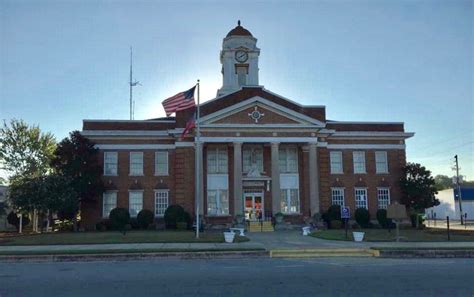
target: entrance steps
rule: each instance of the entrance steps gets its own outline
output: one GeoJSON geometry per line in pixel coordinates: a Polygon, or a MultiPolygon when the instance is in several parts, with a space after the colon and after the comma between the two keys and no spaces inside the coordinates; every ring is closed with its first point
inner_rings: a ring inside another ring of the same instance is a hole
{"type": "Polygon", "coordinates": [[[273,225],[272,225],[271,221],[265,221],[261,222],[249,222],[248,225],[248,231],[251,232],[273,232],[274,230],[273,225]]]}

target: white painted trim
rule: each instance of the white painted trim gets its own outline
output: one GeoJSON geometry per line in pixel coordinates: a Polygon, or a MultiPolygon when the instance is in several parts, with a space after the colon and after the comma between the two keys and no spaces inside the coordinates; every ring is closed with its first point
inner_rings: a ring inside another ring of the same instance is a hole
{"type": "Polygon", "coordinates": [[[317,145],[317,147],[327,147],[328,145],[328,143],[326,142],[318,142],[317,145]]]}
{"type": "Polygon", "coordinates": [[[329,149],[405,149],[407,145],[403,144],[328,144],[327,147],[329,149]]]}
{"type": "Polygon", "coordinates": [[[80,133],[84,136],[167,136],[169,135],[167,131],[163,131],[137,130],[85,130],[80,133]]]}
{"type": "Polygon", "coordinates": [[[201,137],[202,142],[216,143],[229,142],[244,142],[265,143],[269,142],[290,143],[317,143],[317,137],[201,137]]]}
{"type": "Polygon", "coordinates": [[[367,131],[339,131],[341,132],[336,131],[335,133],[330,136],[331,138],[335,137],[339,138],[340,137],[385,137],[406,138],[412,137],[416,134],[412,132],[389,132],[367,131]]]}
{"type": "Polygon", "coordinates": [[[217,120],[221,119],[228,116],[236,113],[248,107],[255,103],[262,103],[261,107],[267,109],[280,115],[285,116],[293,120],[302,121],[314,124],[319,127],[325,127],[326,124],[322,122],[303,114],[294,111],[290,109],[277,104],[269,100],[262,98],[258,96],[253,97],[215,112],[205,116],[200,119],[200,123],[205,123],[206,121],[217,120]],[[288,117],[288,115],[292,116],[295,118],[288,117]]]}
{"type": "Polygon", "coordinates": [[[83,123],[88,122],[108,122],[135,123],[174,123],[177,121],[173,120],[120,120],[106,119],[108,120],[100,119],[85,119],[84,118],[83,123]]]}
{"type": "Polygon", "coordinates": [[[93,147],[103,150],[135,150],[154,149],[174,149],[176,145],[172,144],[97,144],[93,147]]]}
{"type": "Polygon", "coordinates": [[[129,176],[144,176],[144,153],[142,152],[130,152],[129,155],[129,176]],[[132,154],[137,154],[141,155],[141,173],[134,174],[133,175],[131,171],[132,169],[132,154]]]}
{"type": "Polygon", "coordinates": [[[195,145],[195,143],[193,142],[176,142],[175,145],[176,148],[181,147],[194,147],[195,145]]]}
{"type": "Polygon", "coordinates": [[[382,122],[358,121],[332,121],[328,120],[327,123],[328,124],[404,124],[404,122],[382,122]]]}
{"type": "Polygon", "coordinates": [[[204,128],[246,128],[244,129],[253,128],[299,128],[297,129],[304,128],[309,128],[316,129],[318,128],[313,125],[291,124],[203,124],[199,127],[204,128]]]}

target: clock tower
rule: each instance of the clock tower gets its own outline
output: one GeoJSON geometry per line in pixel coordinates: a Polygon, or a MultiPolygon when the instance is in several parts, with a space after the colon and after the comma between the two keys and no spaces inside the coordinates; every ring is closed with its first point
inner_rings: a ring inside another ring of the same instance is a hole
{"type": "Polygon", "coordinates": [[[223,41],[223,45],[220,54],[220,61],[222,65],[223,84],[217,93],[218,97],[225,95],[238,90],[243,86],[255,86],[259,85],[258,78],[258,59],[260,50],[256,45],[257,41],[248,30],[241,26],[240,21],[238,21],[238,25],[227,34],[223,41]]]}

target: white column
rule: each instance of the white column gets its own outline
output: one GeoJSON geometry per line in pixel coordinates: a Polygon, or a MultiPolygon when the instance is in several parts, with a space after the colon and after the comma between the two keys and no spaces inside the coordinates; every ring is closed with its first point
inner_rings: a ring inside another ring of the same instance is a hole
{"type": "Polygon", "coordinates": [[[233,177],[233,185],[234,207],[234,215],[239,215],[243,214],[242,178],[242,142],[233,142],[234,155],[234,159],[233,170],[234,168],[233,177]]]}
{"type": "Polygon", "coordinates": [[[271,144],[271,175],[272,181],[271,179],[272,202],[272,207],[273,217],[277,213],[281,211],[281,206],[280,197],[281,193],[280,184],[279,159],[279,142],[275,142],[271,144]]]}
{"type": "Polygon", "coordinates": [[[309,185],[310,201],[310,205],[311,215],[313,215],[320,212],[319,186],[319,166],[317,158],[317,143],[309,143],[309,185]]]}

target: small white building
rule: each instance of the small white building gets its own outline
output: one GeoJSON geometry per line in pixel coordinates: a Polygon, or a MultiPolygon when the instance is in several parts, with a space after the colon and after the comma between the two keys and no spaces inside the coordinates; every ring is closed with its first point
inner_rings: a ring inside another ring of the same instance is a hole
{"type": "MultiPolygon", "coordinates": [[[[444,220],[448,215],[450,219],[459,220],[460,216],[457,189],[447,189],[445,190],[439,191],[436,197],[440,201],[440,205],[431,208],[427,208],[425,212],[429,219],[434,218],[444,220]]],[[[474,188],[470,187],[461,187],[461,194],[462,210],[463,214],[467,214],[467,220],[474,220],[474,188]]]]}

